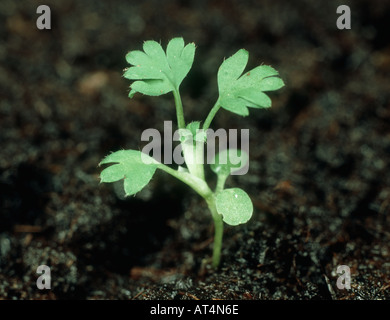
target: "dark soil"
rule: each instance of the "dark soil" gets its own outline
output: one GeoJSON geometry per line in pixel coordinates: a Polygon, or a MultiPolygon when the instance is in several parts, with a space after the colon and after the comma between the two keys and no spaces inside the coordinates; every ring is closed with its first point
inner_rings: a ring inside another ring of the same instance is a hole
{"type": "Polygon", "coordinates": [[[0,299],[341,299],[390,299],[390,293],[390,90],[390,48],[388,33],[390,26],[390,2],[381,0],[331,1],[296,0],[232,1],[46,1],[52,12],[52,29],[39,31],[36,27],[38,1],[1,0],[0,8],[0,130],[0,299]],[[254,217],[245,225],[225,228],[222,265],[216,273],[206,265],[212,249],[213,226],[206,204],[192,191],[176,180],[159,172],[145,189],[134,197],[123,200],[119,185],[99,184],[99,161],[112,150],[141,148],[141,132],[148,128],[162,129],[163,121],[176,119],[171,95],[155,98],[137,96],[131,100],[127,97],[129,82],[121,76],[126,64],[124,57],[129,50],[141,49],[143,40],[154,39],[165,45],[174,36],[183,36],[186,42],[194,41],[197,46],[194,66],[181,89],[187,120],[203,120],[217,97],[216,72],[222,60],[244,46],[250,53],[249,69],[262,63],[274,66],[286,83],[286,87],[272,95],[273,107],[267,110],[252,110],[249,117],[243,118],[221,110],[213,123],[214,128],[250,128],[250,170],[247,175],[231,177],[226,186],[239,186],[248,192],[255,205],[254,217]],[[336,8],[342,4],[348,4],[352,11],[352,30],[338,30],[336,8]],[[38,265],[50,265],[52,278],[51,290],[39,290],[36,285],[38,265]],[[338,265],[348,265],[351,270],[351,290],[341,290],[336,287],[338,265]]]}

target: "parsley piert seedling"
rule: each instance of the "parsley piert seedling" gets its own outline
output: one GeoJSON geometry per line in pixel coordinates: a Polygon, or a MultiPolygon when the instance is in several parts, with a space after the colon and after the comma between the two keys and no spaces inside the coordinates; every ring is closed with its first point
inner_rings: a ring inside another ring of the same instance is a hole
{"type": "Polygon", "coordinates": [[[180,143],[187,168],[183,169],[180,165],[177,170],[158,161],[145,153],[135,150],[122,150],[109,154],[99,164],[111,164],[102,171],[100,176],[101,182],[109,183],[123,180],[124,189],[126,196],[134,195],[147,185],[157,169],[162,170],[185,183],[198,193],[206,202],[213,218],[215,229],[212,262],[212,266],[216,268],[220,264],[223,232],[223,223],[234,226],[245,223],[251,218],[253,211],[252,201],[246,192],[239,188],[231,188],[225,189],[225,180],[233,173],[247,165],[249,156],[239,149],[227,149],[215,155],[210,167],[217,177],[216,187],[213,191],[206,182],[204,168],[204,150],[210,125],[218,110],[222,108],[242,116],[250,115],[248,108],[270,108],[271,100],[264,92],[280,89],[284,84],[277,71],[269,66],[261,65],[243,74],[248,61],[249,54],[246,50],[241,49],[222,63],[217,74],[219,96],[202,125],[197,121],[186,124],[184,117],[182,102],[179,90],[180,85],[192,67],[195,51],[194,43],[185,45],[182,38],[174,38],[167,44],[166,53],[157,41],[145,41],[143,45],[143,51],[136,50],[128,53],[125,60],[132,66],[124,70],[124,77],[133,81],[129,95],[130,99],[137,93],[152,96],[157,96],[172,92],[176,108],[177,122],[180,139],[180,143]]]}

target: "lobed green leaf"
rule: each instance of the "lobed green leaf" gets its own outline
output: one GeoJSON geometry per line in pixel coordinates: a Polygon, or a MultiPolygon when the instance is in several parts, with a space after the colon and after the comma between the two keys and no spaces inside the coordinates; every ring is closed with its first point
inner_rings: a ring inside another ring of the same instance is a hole
{"type": "Polygon", "coordinates": [[[267,108],[271,106],[271,99],[263,92],[277,90],[284,86],[284,82],[279,76],[278,72],[274,68],[265,65],[259,66],[242,75],[248,61],[249,55],[246,50],[242,49],[235,54],[223,62],[220,67],[218,73],[219,102],[221,107],[234,113],[244,116],[249,114],[248,107],[257,108],[267,108]]]}
{"type": "Polygon", "coordinates": [[[124,188],[126,196],[132,195],[143,189],[149,182],[153,176],[158,164],[154,164],[151,160],[148,164],[143,160],[150,157],[145,154],[143,154],[139,151],[133,150],[120,150],[109,155],[102,160],[99,165],[116,163],[102,170],[100,177],[101,181],[107,183],[118,181],[122,179],[124,180],[124,188]]]}
{"type": "Polygon", "coordinates": [[[138,92],[146,95],[155,96],[161,95],[178,89],[181,83],[191,68],[194,59],[195,49],[195,45],[191,43],[185,46],[183,38],[174,38],[168,43],[166,53],[158,42],[150,40],[144,42],[143,48],[144,52],[137,50],[129,52],[126,56],[127,62],[133,66],[125,70],[124,77],[131,80],[136,80],[131,85],[131,90],[128,97],[132,97],[138,92]]]}

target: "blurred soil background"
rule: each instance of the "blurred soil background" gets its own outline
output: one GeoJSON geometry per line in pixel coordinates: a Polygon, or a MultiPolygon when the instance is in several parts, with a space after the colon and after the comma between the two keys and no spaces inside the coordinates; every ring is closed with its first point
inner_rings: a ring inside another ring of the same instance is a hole
{"type": "Polygon", "coordinates": [[[0,232],[0,299],[371,299],[390,299],[390,102],[390,41],[390,2],[381,0],[311,1],[307,0],[215,1],[196,0],[134,1],[50,0],[45,2],[2,0],[0,4],[0,232]],[[138,96],[128,100],[129,81],[121,77],[127,51],[141,49],[144,40],[158,40],[165,47],[170,39],[179,36],[197,45],[194,66],[181,88],[187,120],[203,120],[217,98],[216,73],[223,60],[243,47],[250,52],[249,69],[263,63],[276,68],[287,85],[272,95],[273,107],[267,110],[250,110],[250,117],[242,118],[226,111],[219,111],[212,128],[250,129],[250,169],[248,175],[231,177],[226,186],[238,186],[249,192],[256,210],[247,225],[225,228],[222,264],[217,273],[210,270],[205,262],[211,254],[213,227],[206,205],[194,192],[159,171],[148,186],[134,197],[122,199],[119,185],[99,184],[99,161],[112,150],[141,148],[141,132],[149,127],[163,131],[163,120],[176,120],[173,100],[170,95],[156,98],[138,96]],[[338,30],[336,9],[341,4],[349,5],[352,12],[352,30],[338,30]],[[52,30],[38,30],[36,9],[41,3],[51,7],[52,30]],[[37,290],[38,265],[50,265],[52,275],[51,290],[37,290]],[[351,290],[341,290],[336,287],[338,265],[347,265],[351,271],[351,290]]]}

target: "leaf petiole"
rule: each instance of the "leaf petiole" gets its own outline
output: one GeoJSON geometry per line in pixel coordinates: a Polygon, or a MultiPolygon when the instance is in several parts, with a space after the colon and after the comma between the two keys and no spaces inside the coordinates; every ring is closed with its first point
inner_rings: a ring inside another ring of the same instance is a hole
{"type": "Polygon", "coordinates": [[[219,102],[219,97],[218,99],[211,110],[210,111],[203,125],[203,130],[206,131],[209,127],[213,119],[220,108],[221,106],[219,102]]]}
{"type": "Polygon", "coordinates": [[[180,129],[184,129],[185,127],[185,121],[184,116],[183,107],[180,94],[178,89],[174,89],[173,92],[176,109],[177,118],[178,128],[180,129]]]}
{"type": "Polygon", "coordinates": [[[202,197],[205,199],[209,197],[213,194],[212,190],[209,187],[207,183],[203,180],[189,173],[185,172],[181,172],[177,170],[171,168],[161,163],[157,163],[157,168],[162,170],[169,174],[188,185],[202,197]]]}

